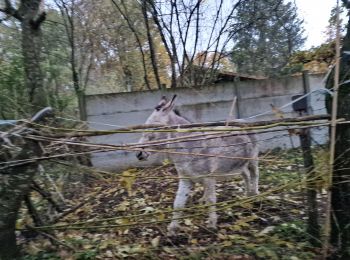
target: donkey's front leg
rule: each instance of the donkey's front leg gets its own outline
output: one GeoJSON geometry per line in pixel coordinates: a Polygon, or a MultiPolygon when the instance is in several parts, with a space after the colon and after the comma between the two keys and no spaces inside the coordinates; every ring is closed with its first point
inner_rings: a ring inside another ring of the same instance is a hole
{"type": "Polygon", "coordinates": [[[168,231],[169,235],[174,235],[176,234],[176,230],[179,229],[179,218],[180,218],[182,214],[181,209],[183,209],[189,196],[190,190],[191,192],[192,183],[190,180],[186,179],[180,179],[179,184],[176,196],[173,207],[174,209],[172,220],[168,227],[168,231]]]}
{"type": "Polygon", "coordinates": [[[242,170],[242,174],[245,184],[245,192],[246,196],[250,196],[254,194],[252,194],[251,181],[251,175],[249,170],[247,166],[245,166],[242,170]]]}
{"type": "Polygon", "coordinates": [[[251,190],[253,195],[258,195],[259,193],[259,173],[258,160],[254,160],[249,163],[249,168],[251,176],[251,190]]]}
{"type": "Polygon", "coordinates": [[[211,206],[209,206],[209,214],[208,227],[216,229],[217,222],[216,203],[216,187],[215,189],[216,182],[215,178],[206,178],[203,183],[204,189],[204,196],[202,196],[206,199],[206,203],[211,206]]]}

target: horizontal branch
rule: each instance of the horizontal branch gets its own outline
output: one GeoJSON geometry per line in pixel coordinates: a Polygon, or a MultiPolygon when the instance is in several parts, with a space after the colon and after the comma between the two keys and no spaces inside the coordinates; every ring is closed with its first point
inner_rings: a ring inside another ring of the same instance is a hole
{"type": "Polygon", "coordinates": [[[301,125],[305,125],[311,121],[326,120],[330,118],[329,115],[315,115],[307,116],[296,118],[287,118],[254,122],[240,122],[236,120],[230,121],[209,122],[203,123],[197,123],[178,125],[170,125],[152,124],[146,125],[144,124],[110,130],[81,130],[77,129],[57,128],[42,125],[29,122],[34,126],[51,129],[57,131],[66,132],[70,132],[72,133],[45,134],[45,136],[57,138],[72,137],[94,136],[101,135],[107,135],[121,133],[144,132],[148,130],[156,132],[169,132],[169,130],[176,129],[177,131],[180,129],[189,129],[188,132],[220,131],[236,131],[249,130],[260,129],[262,128],[255,128],[265,126],[266,128],[273,127],[286,126],[298,124],[301,125]],[[224,129],[192,129],[190,128],[209,127],[215,127],[218,126],[227,126],[227,127],[224,129]],[[229,126],[233,126],[243,128],[245,129],[233,129],[227,128],[229,126]],[[138,130],[146,130],[144,131],[136,131],[138,130]]]}
{"type": "MultiPolygon", "coordinates": [[[[28,159],[16,160],[5,162],[0,162],[0,170],[2,170],[13,167],[34,163],[38,161],[55,159],[60,158],[64,158],[72,156],[83,155],[95,153],[106,152],[120,150],[141,151],[141,143],[137,148],[136,144],[126,144],[122,145],[102,145],[109,148],[89,150],[91,151],[77,152],[71,153],[57,154],[35,158],[28,159]],[[127,149],[130,147],[131,149],[127,149]]],[[[66,141],[55,139],[51,137],[35,135],[28,135],[24,138],[36,141],[56,142],[60,143],[64,143],[68,145],[79,145],[88,146],[101,147],[100,145],[96,144],[74,142],[70,141],[66,141]]],[[[252,134],[260,134],[274,132],[289,131],[295,129],[302,129],[309,128],[322,127],[329,126],[329,122],[325,122],[314,125],[300,126],[289,128],[279,128],[256,131],[252,134]]],[[[148,143],[144,145],[146,146],[159,145],[159,143],[148,143]]],[[[339,121],[338,123],[346,124],[350,124],[350,121],[339,121]]],[[[241,133],[231,133],[230,136],[241,135],[241,133]]],[[[158,152],[169,152],[167,151],[151,150],[158,152]]],[[[173,140],[161,140],[164,141],[175,141],[179,139],[173,140]]],[[[189,138],[193,138],[193,136],[188,136],[189,138]]],[[[248,135],[251,133],[247,133],[248,135]]]]}

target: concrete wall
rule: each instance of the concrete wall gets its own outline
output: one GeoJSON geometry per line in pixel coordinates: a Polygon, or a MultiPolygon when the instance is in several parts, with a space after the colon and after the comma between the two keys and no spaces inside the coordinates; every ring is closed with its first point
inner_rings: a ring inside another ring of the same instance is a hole
{"type": "MultiPolygon", "coordinates": [[[[154,108],[162,95],[170,96],[174,94],[178,94],[177,106],[184,116],[194,122],[204,122],[226,120],[235,95],[238,99],[236,111],[236,118],[245,118],[271,110],[271,104],[277,107],[289,103],[294,95],[303,93],[302,76],[284,78],[253,81],[220,83],[214,86],[193,89],[185,88],[138,92],[94,95],[87,96],[86,100],[87,104],[86,111],[90,129],[106,130],[132,125],[143,124],[154,108]]],[[[97,167],[113,170],[118,170],[129,167],[138,167],[148,165],[154,161],[143,163],[136,160],[134,153],[122,152],[95,153],[92,158],[93,164],[97,167]]],[[[277,147],[285,148],[293,146],[299,146],[298,137],[289,137],[286,132],[279,132],[259,135],[261,151],[277,147]]],[[[92,137],[90,141],[102,144],[120,144],[137,142],[141,134],[117,134],[108,136],[92,137]]],[[[324,96],[321,92],[311,94],[311,105],[315,114],[325,114],[324,96]]],[[[316,143],[325,143],[327,139],[327,129],[313,129],[313,138],[316,143]]],[[[310,75],[310,82],[311,90],[322,88],[323,75],[310,75]]],[[[290,105],[284,111],[286,117],[298,117],[290,105]]],[[[249,121],[276,119],[275,115],[271,114],[252,119],[249,121]]],[[[164,158],[153,157],[158,162],[164,158]]]]}

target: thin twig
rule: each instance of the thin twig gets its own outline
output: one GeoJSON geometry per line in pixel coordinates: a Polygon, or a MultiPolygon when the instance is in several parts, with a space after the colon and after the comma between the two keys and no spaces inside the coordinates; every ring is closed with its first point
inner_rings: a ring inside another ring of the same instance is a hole
{"type": "Polygon", "coordinates": [[[329,171],[328,180],[326,208],[325,231],[322,251],[322,255],[323,259],[327,259],[329,250],[329,243],[331,228],[331,201],[332,195],[331,191],[333,175],[333,171],[335,155],[336,131],[337,122],[336,124],[337,117],[338,101],[339,75],[340,65],[340,31],[339,8],[339,0],[337,0],[336,24],[337,28],[336,33],[336,53],[335,66],[334,85],[332,101],[331,127],[330,146],[329,171]]]}

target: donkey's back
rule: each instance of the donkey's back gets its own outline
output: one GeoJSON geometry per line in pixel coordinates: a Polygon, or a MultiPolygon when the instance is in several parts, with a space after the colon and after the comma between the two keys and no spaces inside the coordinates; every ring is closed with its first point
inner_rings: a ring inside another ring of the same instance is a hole
{"type": "Polygon", "coordinates": [[[202,138],[196,138],[200,140],[193,140],[177,145],[177,151],[192,154],[185,157],[180,155],[172,155],[170,156],[179,174],[188,177],[197,177],[203,175],[212,175],[225,177],[225,176],[239,174],[250,169],[250,164],[256,164],[258,153],[258,147],[256,139],[253,134],[245,134],[238,135],[235,133],[215,132],[217,133],[206,133],[207,135],[202,138]]]}

